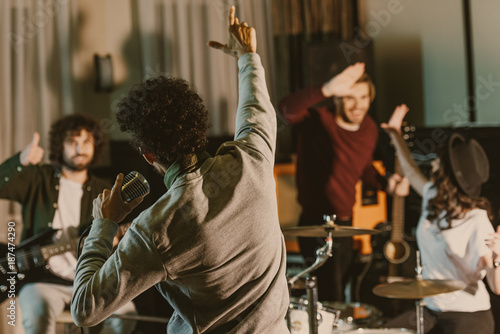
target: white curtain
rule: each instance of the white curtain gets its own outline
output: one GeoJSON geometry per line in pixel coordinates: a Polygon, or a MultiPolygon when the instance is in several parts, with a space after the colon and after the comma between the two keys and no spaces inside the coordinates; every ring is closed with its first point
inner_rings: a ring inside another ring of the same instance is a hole
{"type": "MultiPolygon", "coordinates": [[[[64,114],[74,113],[72,74],[72,53],[75,46],[72,42],[72,34],[76,26],[76,2],[71,0],[1,0],[0,5],[0,102],[1,106],[0,117],[0,160],[3,161],[26,146],[32,138],[33,132],[38,131],[41,136],[41,145],[46,148],[48,133],[51,123],[64,114]]],[[[0,239],[4,240],[5,229],[1,228],[12,213],[11,207],[2,200],[0,208],[0,239]]]]}
{"type": "Polygon", "coordinates": [[[210,39],[225,43],[227,39],[227,25],[230,5],[236,5],[236,14],[242,21],[246,21],[257,30],[258,50],[266,70],[268,87],[272,97],[273,78],[271,65],[273,61],[273,48],[270,0],[235,1],[225,0],[154,0],[144,1],[138,0],[136,4],[141,58],[141,68],[151,73],[143,73],[143,77],[160,72],[177,77],[182,77],[193,84],[204,99],[209,110],[210,120],[212,124],[211,135],[229,135],[234,133],[234,118],[237,105],[237,68],[235,60],[219,51],[210,49],[206,44],[210,39]]]}
{"type": "MultiPolygon", "coordinates": [[[[1,0],[0,5],[0,132],[0,160],[3,161],[27,145],[36,130],[41,134],[41,146],[47,147],[47,138],[50,124],[62,115],[73,113],[72,59],[71,55],[74,47],[71,36],[76,26],[76,2],[69,0],[1,0]]],[[[19,213],[19,207],[1,199],[0,204],[0,242],[4,243],[7,239],[7,224],[10,219],[16,221],[16,241],[19,241],[22,228],[22,224],[19,213]]],[[[6,321],[2,321],[0,333],[22,333],[22,324],[16,321],[16,327],[9,326],[6,321]]],[[[7,319],[5,314],[1,314],[3,319],[7,319]]]]}

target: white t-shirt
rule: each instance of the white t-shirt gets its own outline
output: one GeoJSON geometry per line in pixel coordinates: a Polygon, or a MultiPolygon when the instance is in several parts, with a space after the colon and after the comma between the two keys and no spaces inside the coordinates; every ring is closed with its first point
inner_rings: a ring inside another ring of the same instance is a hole
{"type": "MultiPolygon", "coordinates": [[[[464,281],[468,286],[463,290],[433,296],[424,299],[426,306],[432,310],[442,311],[472,312],[490,309],[490,296],[482,280],[472,282],[468,277],[475,272],[478,261],[482,256],[492,254],[484,241],[494,230],[486,211],[482,209],[474,209],[466,213],[462,219],[452,219],[452,228],[440,231],[435,222],[431,222],[426,218],[429,212],[427,207],[430,199],[436,196],[436,188],[432,188],[433,183],[427,183],[423,189],[422,212],[417,229],[417,240],[421,255],[423,268],[422,275],[424,279],[443,279],[464,281]]],[[[441,219],[438,224],[446,224],[445,219],[441,219]]],[[[483,269],[482,279],[486,274],[483,269]]]]}
{"type": "MultiPolygon", "coordinates": [[[[83,193],[82,184],[61,177],[60,180],[58,200],[58,204],[52,224],[52,228],[59,230],[54,237],[54,242],[71,243],[76,244],[78,235],[78,227],[80,223],[81,200],[83,193]]],[[[75,256],[71,251],[66,253],[54,256],[48,259],[48,263],[52,272],[60,276],[69,280],[73,280],[74,278],[77,261],[75,256]]]]}

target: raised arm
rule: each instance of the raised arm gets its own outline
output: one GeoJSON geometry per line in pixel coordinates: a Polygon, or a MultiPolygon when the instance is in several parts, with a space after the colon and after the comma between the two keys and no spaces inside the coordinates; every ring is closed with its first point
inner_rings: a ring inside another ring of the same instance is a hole
{"type": "Polygon", "coordinates": [[[276,122],[276,115],[267,90],[264,70],[261,64],[260,58],[256,52],[256,40],[254,28],[248,26],[246,22],[239,23],[239,19],[233,15],[236,13],[233,5],[230,10],[229,21],[228,40],[227,44],[223,44],[213,41],[209,41],[209,46],[223,51],[228,54],[238,58],[239,75],[239,98],[236,119],[235,140],[240,142],[263,154],[269,162],[274,163],[274,157],[277,127],[276,122]]]}
{"type": "Polygon", "coordinates": [[[112,189],[106,189],[94,200],[92,214],[94,218],[89,235],[85,241],[81,254],[78,259],[73,288],[71,307],[72,316],[77,326],[95,326],[104,320],[121,307],[141,293],[160,281],[165,279],[167,274],[156,248],[150,238],[144,238],[144,233],[134,226],[130,228],[122,241],[127,245],[125,246],[120,242],[116,251],[112,254],[114,238],[118,230],[118,223],[141,202],[144,197],[139,197],[127,203],[122,200],[120,190],[123,183],[123,175],[119,174],[112,189]]]}
{"type": "Polygon", "coordinates": [[[20,153],[16,154],[2,163],[0,166],[0,198],[12,200],[22,203],[30,200],[27,196],[30,188],[34,187],[38,175],[34,166],[40,163],[44,155],[44,151],[39,145],[40,138],[39,134],[35,132],[31,141],[20,153]]]}
{"type": "Polygon", "coordinates": [[[413,158],[409,149],[401,134],[401,126],[404,118],[409,109],[405,104],[396,107],[388,123],[381,124],[381,126],[389,135],[396,150],[401,167],[405,175],[408,179],[413,189],[422,197],[424,185],[429,181],[420,170],[417,164],[413,158]]]}
{"type": "Polygon", "coordinates": [[[346,95],[352,87],[363,74],[365,70],[365,63],[357,63],[347,67],[340,73],[336,75],[320,87],[313,87],[300,90],[287,96],[280,101],[278,108],[279,112],[285,117],[289,124],[294,125],[298,124],[305,120],[309,114],[309,108],[327,98],[330,98],[334,96],[341,97],[346,95]]]}

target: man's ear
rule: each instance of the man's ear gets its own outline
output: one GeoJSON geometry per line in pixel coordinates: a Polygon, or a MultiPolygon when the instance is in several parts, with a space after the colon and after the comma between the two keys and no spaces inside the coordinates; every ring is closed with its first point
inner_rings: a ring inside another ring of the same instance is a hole
{"type": "Polygon", "coordinates": [[[143,153],[142,155],[147,162],[151,165],[152,165],[156,162],[158,161],[156,157],[151,153],[143,153]]]}

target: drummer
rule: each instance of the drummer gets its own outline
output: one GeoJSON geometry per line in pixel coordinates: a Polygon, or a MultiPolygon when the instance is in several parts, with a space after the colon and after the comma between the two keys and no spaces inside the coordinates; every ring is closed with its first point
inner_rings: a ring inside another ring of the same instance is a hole
{"type": "MultiPolygon", "coordinates": [[[[444,294],[440,294],[425,298],[424,321],[425,332],[455,334],[475,332],[480,333],[494,333],[494,320],[490,307],[490,296],[482,279],[486,276],[488,284],[494,293],[500,294],[500,228],[495,232],[491,223],[488,200],[480,196],[481,186],[489,178],[489,163],[486,153],[476,140],[468,139],[457,133],[451,135],[447,143],[438,149],[438,157],[432,164],[431,180],[427,179],[418,168],[400,134],[402,121],[409,110],[406,105],[400,105],[395,110],[388,123],[382,125],[395,144],[404,173],[408,178],[413,189],[422,196],[422,212],[417,228],[417,240],[421,255],[423,268],[422,275],[424,279],[441,280],[460,280],[466,284],[466,289],[444,294]]],[[[415,316],[410,311],[388,322],[386,327],[416,328],[415,316]]]]}
{"type": "MultiPolygon", "coordinates": [[[[357,63],[347,68],[320,87],[312,87],[298,91],[284,98],[279,105],[279,111],[296,131],[298,136],[297,159],[297,177],[298,199],[302,209],[299,226],[311,226],[323,224],[323,215],[335,214],[337,218],[335,223],[339,225],[352,225],[352,209],[355,203],[355,185],[360,179],[371,187],[406,197],[409,191],[409,182],[395,173],[387,180],[378,173],[372,164],[373,155],[378,136],[378,128],[373,119],[368,115],[369,107],[375,96],[375,88],[365,69],[365,63],[357,63]],[[318,106],[318,103],[328,99],[333,100],[334,107],[318,106]]],[[[344,289],[349,276],[348,271],[352,258],[353,238],[336,238],[334,242],[333,257],[315,272],[318,282],[319,301],[344,301],[344,289]]],[[[314,262],[316,249],[325,243],[322,238],[299,238],[300,250],[308,265],[314,262]]]]}

